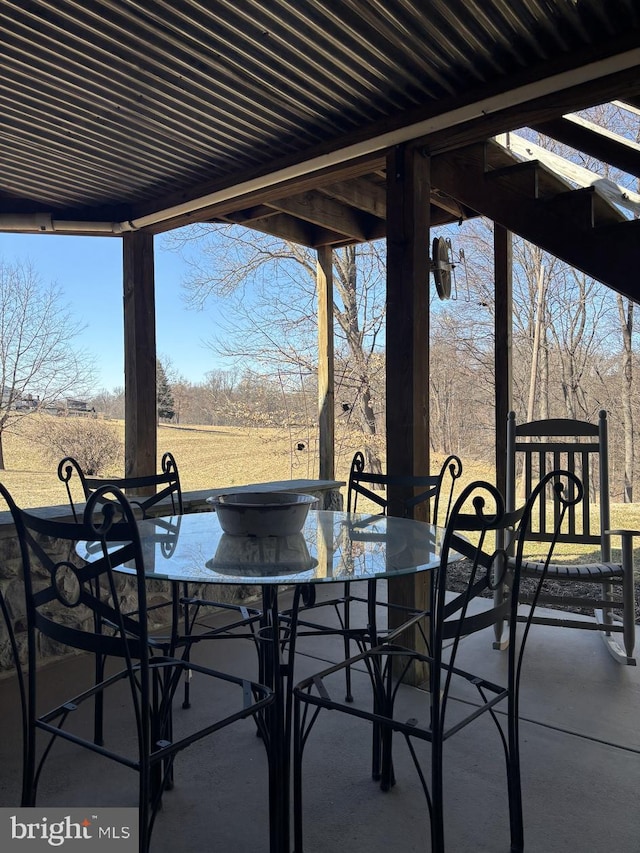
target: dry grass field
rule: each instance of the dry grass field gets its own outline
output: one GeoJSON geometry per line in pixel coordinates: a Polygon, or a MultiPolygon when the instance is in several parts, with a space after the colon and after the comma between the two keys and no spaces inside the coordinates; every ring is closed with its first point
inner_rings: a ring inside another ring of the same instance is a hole
{"type": "MultiPolygon", "coordinates": [[[[158,447],[159,459],[165,451],[171,451],[178,463],[183,491],[217,488],[268,481],[318,477],[317,435],[301,429],[236,428],[161,424],[158,429],[158,447]]],[[[19,434],[8,433],[4,440],[6,470],[0,473],[0,479],[10,490],[20,505],[30,507],[65,504],[66,493],[56,474],[56,464],[48,459],[44,449],[34,438],[34,431],[25,420],[19,434]]],[[[353,453],[362,446],[356,433],[337,434],[336,447],[336,479],[346,481],[353,453]]],[[[612,504],[612,524],[614,528],[640,529],[640,504],[612,504]]],[[[490,467],[463,456],[464,470],[463,483],[477,479],[494,480],[494,472],[490,467]]],[[[432,456],[431,465],[433,471],[437,471],[444,458],[436,454],[432,456]]],[[[122,476],[123,461],[118,467],[101,473],[122,476]]],[[[124,439],[124,422],[112,421],[114,425],[124,439]]]]}
{"type": "MultiPolygon", "coordinates": [[[[230,429],[221,427],[177,426],[161,424],[159,428],[158,439],[159,461],[164,451],[171,451],[177,460],[184,491],[270,480],[318,476],[314,470],[314,453],[306,450],[306,441],[297,439],[294,448],[300,443],[305,443],[305,451],[290,450],[289,435],[274,430],[262,429],[230,429]]],[[[4,444],[6,470],[0,473],[1,479],[22,505],[31,507],[64,503],[66,499],[64,487],[57,478],[56,467],[28,427],[21,429],[19,434],[7,434],[4,444]]],[[[101,474],[123,476],[124,466],[123,460],[119,466],[100,472],[101,474]]],[[[112,421],[124,441],[124,423],[112,421]]]]}
{"type": "MultiPolygon", "coordinates": [[[[305,433],[263,428],[233,428],[198,426],[177,426],[160,424],[158,436],[159,460],[163,452],[171,451],[177,460],[184,492],[277,480],[318,478],[317,436],[305,433]]],[[[56,464],[48,459],[43,447],[34,438],[33,432],[26,423],[20,433],[6,435],[4,443],[6,471],[0,471],[0,479],[9,489],[18,503],[25,508],[66,504],[66,491],[57,477],[56,464]]],[[[353,453],[361,447],[356,434],[337,435],[336,479],[346,481],[353,453]]],[[[640,504],[612,504],[612,528],[640,530],[640,504]]],[[[463,456],[464,472],[461,485],[477,479],[494,481],[494,471],[485,464],[476,462],[463,456]]],[[[571,546],[558,546],[555,557],[565,562],[584,561],[589,550],[571,546]]],[[[443,460],[442,456],[432,455],[431,470],[437,472],[443,460]]],[[[640,577],[640,547],[636,547],[633,554],[636,571],[640,577]]],[[[101,474],[122,476],[123,463],[101,474]]],[[[619,540],[613,538],[613,560],[620,560],[619,540]]],[[[361,502],[358,509],[376,511],[374,506],[361,502]]],[[[124,440],[124,423],[113,422],[124,440]]],[[[534,558],[539,555],[534,548],[529,555],[534,558]]]]}
{"type": "MultiPolygon", "coordinates": [[[[165,451],[171,451],[176,458],[184,491],[232,486],[267,481],[318,477],[317,435],[301,430],[183,426],[160,424],[158,436],[159,459],[165,451]]],[[[50,460],[25,420],[19,434],[8,433],[3,440],[7,470],[0,472],[0,479],[10,490],[19,504],[26,507],[64,504],[66,500],[66,493],[56,474],[56,464],[50,460]]],[[[337,435],[336,479],[346,481],[353,453],[361,447],[357,434],[337,435]]],[[[484,465],[465,459],[465,479],[492,478],[492,472],[484,465]]],[[[122,477],[122,464],[101,473],[122,477]]],[[[432,470],[437,470],[443,459],[436,455],[432,459],[432,470]]],[[[124,439],[124,422],[112,421],[114,425],[124,439]]]]}

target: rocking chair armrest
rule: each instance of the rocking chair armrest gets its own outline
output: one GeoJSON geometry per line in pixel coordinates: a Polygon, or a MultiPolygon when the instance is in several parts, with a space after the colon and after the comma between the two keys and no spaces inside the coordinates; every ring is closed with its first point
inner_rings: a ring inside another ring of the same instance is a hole
{"type": "Polygon", "coordinates": [[[610,536],[618,535],[624,538],[631,538],[635,536],[640,536],[640,530],[620,529],[614,529],[605,531],[605,535],[610,536]]]}
{"type": "Polygon", "coordinates": [[[621,566],[625,575],[627,583],[631,585],[630,595],[633,601],[634,553],[634,536],[640,536],[640,531],[624,529],[609,530],[606,534],[610,536],[615,535],[621,537],[621,566]]]}

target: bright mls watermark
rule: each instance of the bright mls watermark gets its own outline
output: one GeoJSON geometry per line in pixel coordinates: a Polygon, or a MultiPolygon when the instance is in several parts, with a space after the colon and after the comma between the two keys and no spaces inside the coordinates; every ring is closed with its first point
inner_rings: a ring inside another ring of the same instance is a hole
{"type": "Polygon", "coordinates": [[[32,808],[0,808],[0,850],[4,851],[29,853],[55,849],[61,849],[67,853],[96,850],[116,853],[137,853],[139,845],[138,822],[138,808],[32,808]]]}

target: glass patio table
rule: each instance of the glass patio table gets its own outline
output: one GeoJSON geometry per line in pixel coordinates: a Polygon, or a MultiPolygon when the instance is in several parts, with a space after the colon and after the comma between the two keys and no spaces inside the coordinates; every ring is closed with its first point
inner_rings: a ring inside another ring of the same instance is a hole
{"type": "MultiPolygon", "coordinates": [[[[259,635],[261,679],[274,690],[276,701],[267,709],[270,756],[269,800],[270,820],[270,853],[290,853],[290,770],[291,704],[297,623],[302,591],[307,584],[365,581],[372,582],[434,569],[439,565],[438,535],[434,526],[409,519],[310,509],[301,533],[289,536],[260,538],[230,535],[223,532],[214,512],[192,513],[140,521],[138,525],[145,559],[145,573],[148,579],[169,581],[173,583],[259,585],[262,590],[262,617],[259,635]],[[282,615],[278,602],[279,590],[293,587],[293,605],[282,615]]],[[[375,612],[368,614],[375,638],[375,612]]],[[[85,560],[92,557],[79,548],[78,552],[85,560]]]]}

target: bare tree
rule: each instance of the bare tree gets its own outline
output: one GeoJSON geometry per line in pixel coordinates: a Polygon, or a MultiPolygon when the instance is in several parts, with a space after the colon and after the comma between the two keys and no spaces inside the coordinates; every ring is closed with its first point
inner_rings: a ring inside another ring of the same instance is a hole
{"type": "MultiPolygon", "coordinates": [[[[515,409],[529,419],[544,417],[574,417],[592,419],[609,398],[602,368],[611,353],[611,342],[615,335],[615,299],[608,289],[520,238],[515,238],[513,249],[513,395],[515,409]]],[[[472,400],[477,426],[474,454],[484,446],[484,435],[492,443],[491,411],[493,384],[494,277],[491,227],[487,220],[467,222],[453,237],[454,248],[462,246],[465,252],[467,275],[458,290],[458,300],[441,305],[437,310],[438,319],[432,323],[432,345],[447,346],[450,350],[443,363],[432,349],[432,373],[437,369],[441,374],[431,378],[432,410],[436,418],[451,408],[451,399],[437,399],[440,394],[452,395],[442,380],[459,353],[458,381],[455,393],[463,392],[468,402],[472,400]],[[472,383],[463,378],[467,371],[475,378],[472,383]],[[438,324],[445,333],[445,340],[438,336],[438,324]]],[[[448,444],[464,449],[465,438],[448,422],[448,444]]]]}
{"type": "Polygon", "coordinates": [[[621,402],[624,430],[624,503],[633,503],[634,459],[634,423],[632,407],[633,377],[633,348],[632,344],[633,322],[633,302],[624,299],[621,295],[617,294],[617,300],[623,343],[621,358],[621,365],[623,385],[623,392],[621,396],[621,402]]]}
{"type": "MultiPolygon", "coordinates": [[[[180,250],[189,263],[189,273],[184,283],[188,303],[199,309],[212,300],[225,318],[218,333],[210,343],[216,352],[229,358],[242,370],[249,368],[285,383],[299,383],[301,377],[315,375],[317,367],[316,304],[316,256],[314,250],[234,226],[197,225],[183,230],[169,238],[169,245],[180,250]]],[[[375,376],[382,368],[379,336],[385,313],[384,261],[380,244],[369,244],[335,251],[333,315],[336,337],[336,396],[361,430],[370,465],[379,469],[380,463],[375,437],[378,432],[382,400],[376,404],[373,388],[375,376]]]]}
{"type": "Polygon", "coordinates": [[[120,387],[116,387],[111,391],[103,389],[96,394],[92,395],[90,402],[95,411],[103,415],[108,418],[124,420],[125,406],[124,388],[120,387]]]}
{"type": "Polygon", "coordinates": [[[206,373],[205,380],[200,387],[202,401],[201,405],[208,418],[208,422],[214,425],[226,425],[232,422],[235,411],[235,401],[238,377],[233,371],[215,370],[206,373]]]}
{"type": "Polygon", "coordinates": [[[601,406],[594,369],[602,352],[606,350],[608,334],[614,302],[612,293],[599,283],[576,270],[567,268],[562,264],[562,274],[556,278],[556,287],[548,294],[547,311],[550,316],[549,329],[553,343],[552,362],[559,378],[564,414],[567,418],[593,419],[601,406]]]}
{"type": "Polygon", "coordinates": [[[10,426],[34,411],[47,409],[68,395],[83,396],[94,381],[94,361],[85,353],[74,349],[72,343],[81,328],[62,301],[61,291],[54,285],[45,286],[29,263],[6,263],[0,260],[0,469],[4,471],[3,435],[10,426]]]}

